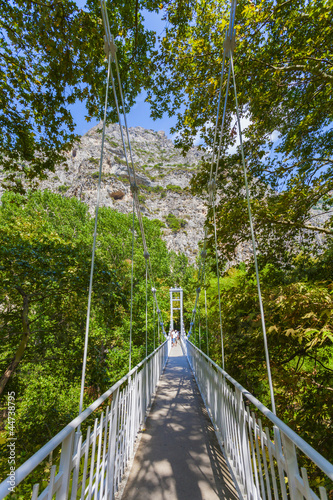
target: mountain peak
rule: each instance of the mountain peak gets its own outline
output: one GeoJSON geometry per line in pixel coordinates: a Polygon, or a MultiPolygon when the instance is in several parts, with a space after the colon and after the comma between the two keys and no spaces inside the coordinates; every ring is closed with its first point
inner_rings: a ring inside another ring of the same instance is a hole
{"type": "MultiPolygon", "coordinates": [[[[163,130],[157,132],[139,127],[129,127],[132,154],[139,188],[139,199],[143,215],[151,219],[158,219],[164,222],[163,237],[169,249],[186,254],[191,264],[195,262],[199,242],[203,237],[203,227],[207,211],[204,202],[200,198],[192,196],[189,190],[189,182],[199,167],[204,153],[196,147],[191,148],[185,157],[174,145],[163,130]]],[[[50,174],[49,178],[41,184],[41,188],[61,192],[65,196],[74,196],[88,204],[91,214],[95,210],[101,147],[102,121],[86,133],[67,155],[66,163],[57,167],[55,172],[50,174]]],[[[128,173],[119,124],[108,124],[106,128],[102,172],[102,180],[100,198],[100,205],[109,207],[123,213],[130,213],[132,209],[132,194],[130,189],[128,173]]],[[[123,135],[127,147],[126,131],[123,126],[123,135]]],[[[128,146],[128,162],[130,163],[128,146]]]]}

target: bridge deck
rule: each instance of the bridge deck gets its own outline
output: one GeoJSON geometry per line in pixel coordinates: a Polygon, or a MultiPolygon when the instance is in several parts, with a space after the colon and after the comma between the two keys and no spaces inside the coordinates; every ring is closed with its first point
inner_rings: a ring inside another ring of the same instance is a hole
{"type": "Polygon", "coordinates": [[[186,358],[182,353],[180,345],[172,349],[165,371],[160,381],[155,399],[140,443],[121,500],[203,500],[213,500],[218,499],[235,500],[239,498],[226,463],[220,449],[211,423],[186,358]]]}

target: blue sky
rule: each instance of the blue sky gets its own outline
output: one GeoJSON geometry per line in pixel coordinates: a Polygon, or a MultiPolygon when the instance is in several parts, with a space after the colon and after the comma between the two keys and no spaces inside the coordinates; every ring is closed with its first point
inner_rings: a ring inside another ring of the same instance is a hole
{"type": "MultiPolygon", "coordinates": [[[[165,131],[168,137],[172,138],[169,131],[171,127],[175,125],[176,121],[176,117],[169,118],[166,114],[163,118],[154,121],[150,116],[150,105],[145,102],[146,93],[142,92],[138,97],[135,104],[127,116],[127,120],[130,127],[141,126],[147,129],[152,129],[156,131],[163,130],[165,131]]],[[[82,135],[88,131],[93,126],[98,122],[92,121],[88,123],[85,119],[85,107],[83,103],[77,103],[72,108],[72,113],[76,124],[76,133],[82,135]]],[[[163,32],[165,23],[161,20],[161,16],[158,14],[147,12],[145,14],[145,24],[148,28],[156,31],[158,36],[163,32]]],[[[77,5],[81,8],[84,8],[85,4],[85,0],[76,0],[77,5]]]]}

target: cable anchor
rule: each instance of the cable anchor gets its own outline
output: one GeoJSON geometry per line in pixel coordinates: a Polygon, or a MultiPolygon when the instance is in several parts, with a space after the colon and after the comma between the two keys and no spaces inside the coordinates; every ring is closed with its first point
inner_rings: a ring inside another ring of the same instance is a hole
{"type": "Polygon", "coordinates": [[[116,61],[116,57],[117,47],[112,36],[111,37],[109,41],[105,35],[104,38],[104,49],[107,59],[111,53],[111,58],[112,62],[115,62],[116,61]]]}
{"type": "Polygon", "coordinates": [[[137,184],[135,182],[131,182],[130,185],[130,187],[132,194],[137,193],[138,193],[139,189],[137,184]]]}
{"type": "Polygon", "coordinates": [[[216,184],[215,179],[213,179],[209,181],[208,185],[208,189],[209,193],[214,193],[216,189],[216,184]]]}
{"type": "Polygon", "coordinates": [[[234,54],[233,53],[235,49],[236,45],[236,32],[234,29],[232,36],[230,37],[228,36],[228,32],[227,34],[224,42],[223,45],[225,51],[226,57],[229,57],[234,54]]]}

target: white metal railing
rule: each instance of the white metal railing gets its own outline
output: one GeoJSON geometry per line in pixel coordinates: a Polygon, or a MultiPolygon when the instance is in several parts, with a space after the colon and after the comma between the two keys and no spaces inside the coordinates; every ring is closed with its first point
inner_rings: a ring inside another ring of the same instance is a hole
{"type": "Polygon", "coordinates": [[[303,467],[299,471],[297,453],[301,452],[311,460],[312,464],[319,468],[326,475],[327,483],[333,480],[333,466],[261,403],[186,338],[182,338],[182,345],[195,377],[221,446],[224,450],[243,496],[249,499],[270,499],[315,500],[327,500],[327,492],[325,487],[319,486],[319,498],[309,485],[307,470],[303,467]],[[267,427],[263,428],[261,420],[249,408],[245,403],[246,400],[254,405],[264,417],[271,422],[271,430],[267,427]]]}
{"type": "MultiPolygon", "coordinates": [[[[32,493],[29,497],[33,500],[53,499],[55,494],[56,500],[75,499],[113,499],[122,477],[126,465],[133,453],[134,443],[141,426],[145,422],[146,411],[149,406],[158,381],[166,363],[170,350],[170,338],[134,368],[70,423],[15,472],[15,489],[40,464],[61,445],[61,452],[59,464],[52,467],[48,479],[48,485],[41,493],[39,484],[34,485],[32,493]],[[96,418],[92,429],[89,425],[84,442],[82,434],[76,431],[105,402],[112,397],[111,403],[101,415],[96,418]]],[[[0,484],[0,499],[5,498],[9,493],[9,477],[0,484]]]]}

